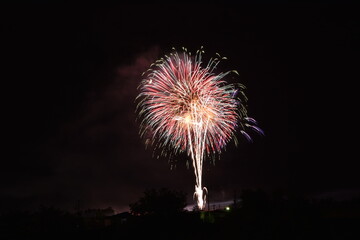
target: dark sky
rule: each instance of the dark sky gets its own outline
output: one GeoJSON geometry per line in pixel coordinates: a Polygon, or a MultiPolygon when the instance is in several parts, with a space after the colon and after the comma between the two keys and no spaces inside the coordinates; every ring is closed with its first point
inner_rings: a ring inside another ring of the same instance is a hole
{"type": "Polygon", "coordinates": [[[1,209],[35,209],[40,205],[53,206],[72,210],[77,204],[81,208],[113,207],[117,211],[125,211],[146,189],[165,187],[186,192],[191,205],[195,181],[192,168],[187,169],[184,161],[178,161],[175,169],[171,170],[167,159],[152,158],[152,150],[146,150],[143,140],[138,135],[134,101],[142,74],[154,60],[170,52],[172,47],[179,49],[183,46],[194,52],[204,45],[206,58],[210,58],[217,52],[229,59],[219,64],[219,72],[235,69],[240,73],[239,81],[247,86],[249,116],[256,118],[265,133],[264,137],[253,135],[255,141],[251,144],[241,138],[237,148],[232,141],[215,165],[205,162],[203,180],[213,201],[231,200],[234,192],[247,188],[260,188],[270,192],[281,189],[285,192],[310,196],[335,196],[341,199],[359,194],[358,156],[350,153],[350,148],[357,148],[349,136],[355,137],[356,123],[349,114],[359,108],[350,107],[357,95],[350,94],[358,82],[359,52],[359,20],[356,6],[334,4],[212,5],[89,5],[39,4],[17,4],[1,7],[1,25],[2,91],[3,149],[0,171],[0,187],[1,209]]]}

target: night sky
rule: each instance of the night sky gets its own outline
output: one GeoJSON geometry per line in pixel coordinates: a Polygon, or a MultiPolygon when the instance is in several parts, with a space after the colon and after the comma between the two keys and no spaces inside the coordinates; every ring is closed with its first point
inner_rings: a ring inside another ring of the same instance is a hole
{"type": "Polygon", "coordinates": [[[127,211],[129,204],[137,200],[146,189],[164,187],[183,191],[188,194],[188,203],[193,204],[192,197],[195,181],[192,168],[187,169],[184,157],[180,156],[175,169],[171,170],[167,159],[152,157],[152,149],[145,149],[144,140],[139,137],[134,102],[142,73],[154,61],[171,51],[172,46],[180,50],[182,46],[193,52],[204,46],[206,58],[214,57],[216,52],[229,59],[220,63],[218,71],[237,70],[240,75],[237,79],[246,86],[249,116],[255,117],[266,136],[252,135],[255,141],[251,143],[240,137],[238,147],[232,141],[215,165],[205,161],[202,184],[208,188],[210,201],[227,201],[243,189],[262,189],[269,192],[279,191],[313,197],[331,197],[342,199],[354,197],[360,193],[360,179],[356,163],[359,159],[349,151],[356,148],[357,124],[349,114],[359,108],[351,106],[358,95],[350,93],[358,83],[359,53],[359,24],[358,9],[354,6],[334,4],[212,5],[89,5],[39,4],[15,4],[1,8],[2,107],[2,152],[0,172],[0,210],[18,209],[35,210],[41,205],[53,206],[67,210],[112,207],[118,212],[127,211]]]}

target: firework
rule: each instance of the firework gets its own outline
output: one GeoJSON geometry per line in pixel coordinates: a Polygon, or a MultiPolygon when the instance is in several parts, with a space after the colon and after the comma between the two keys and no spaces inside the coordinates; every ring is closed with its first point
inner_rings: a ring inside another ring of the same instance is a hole
{"type": "Polygon", "coordinates": [[[237,128],[247,140],[251,141],[251,137],[245,130],[250,129],[263,134],[262,130],[258,128],[255,119],[248,117],[245,103],[247,99],[244,93],[245,85],[226,83],[225,78],[232,73],[237,74],[235,70],[219,73],[215,73],[216,68],[222,58],[217,54],[217,58],[213,58],[204,66],[202,60],[203,49],[198,50],[194,56],[184,48],[179,54],[176,50],[152,64],[148,70],[143,73],[144,78],[139,85],[139,90],[137,111],[141,119],[140,130],[140,136],[147,138],[146,142],[154,145],[156,149],[162,149],[162,152],[171,152],[175,154],[185,152],[191,158],[196,180],[194,197],[196,197],[198,209],[205,208],[207,190],[202,185],[202,171],[204,158],[219,154],[229,141],[236,139],[235,135],[237,128]]]}

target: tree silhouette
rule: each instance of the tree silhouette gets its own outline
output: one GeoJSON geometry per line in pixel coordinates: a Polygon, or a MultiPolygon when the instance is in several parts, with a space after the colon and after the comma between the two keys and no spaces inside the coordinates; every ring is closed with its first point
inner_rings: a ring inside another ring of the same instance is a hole
{"type": "Polygon", "coordinates": [[[180,191],[170,190],[166,188],[163,188],[159,190],[152,189],[144,191],[144,196],[140,198],[137,202],[129,205],[131,213],[135,215],[168,215],[184,211],[185,206],[187,205],[186,200],[186,194],[180,191]]]}

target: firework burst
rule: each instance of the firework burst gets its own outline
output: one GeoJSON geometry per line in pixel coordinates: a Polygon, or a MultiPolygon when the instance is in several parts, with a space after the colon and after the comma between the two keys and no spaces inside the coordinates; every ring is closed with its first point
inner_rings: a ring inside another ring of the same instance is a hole
{"type": "Polygon", "coordinates": [[[143,73],[144,78],[139,85],[139,90],[137,111],[141,119],[140,130],[140,135],[148,137],[147,142],[166,152],[178,153],[185,152],[191,157],[196,180],[194,197],[196,197],[198,209],[205,208],[207,190],[202,185],[202,175],[203,161],[205,156],[211,157],[220,152],[232,138],[236,141],[235,133],[237,128],[247,140],[251,141],[251,136],[245,131],[250,128],[263,135],[263,133],[253,118],[248,117],[245,103],[247,99],[243,91],[245,87],[241,84],[229,84],[224,80],[230,73],[238,73],[233,70],[216,74],[215,69],[222,58],[217,54],[217,58],[213,58],[204,66],[202,60],[203,49],[198,50],[194,56],[184,48],[180,54],[174,49],[173,53],[153,63],[147,71],[143,73]]]}

